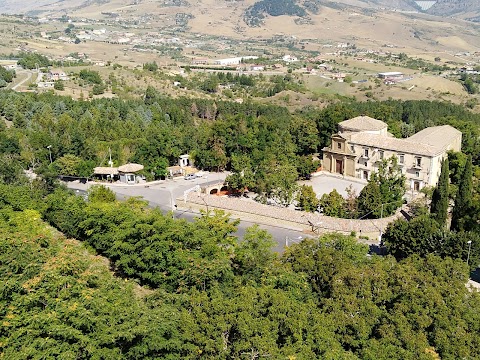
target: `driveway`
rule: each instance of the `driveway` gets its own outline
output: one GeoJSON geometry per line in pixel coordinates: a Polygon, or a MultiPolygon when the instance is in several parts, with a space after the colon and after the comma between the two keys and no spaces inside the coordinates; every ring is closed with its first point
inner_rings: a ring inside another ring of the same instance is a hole
{"type": "Polygon", "coordinates": [[[312,186],[319,199],[323,194],[329,193],[335,188],[342,196],[346,197],[347,195],[346,189],[350,186],[354,189],[357,195],[358,195],[365,185],[363,182],[352,179],[338,177],[325,174],[319,175],[321,176],[314,177],[310,180],[301,182],[301,184],[310,185],[312,186]]]}

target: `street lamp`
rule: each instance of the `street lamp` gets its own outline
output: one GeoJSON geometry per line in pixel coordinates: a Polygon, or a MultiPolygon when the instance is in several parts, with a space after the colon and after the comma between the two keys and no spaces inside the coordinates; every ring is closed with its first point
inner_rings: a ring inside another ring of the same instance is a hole
{"type": "Polygon", "coordinates": [[[47,147],[48,151],[49,149],[49,153],[50,163],[54,162],[52,160],[52,158],[51,147],[53,146],[49,145],[47,147]]]}
{"type": "Polygon", "coordinates": [[[472,241],[470,240],[468,241],[467,242],[468,246],[469,245],[468,249],[467,262],[467,267],[469,263],[469,260],[471,248],[472,241]]]}

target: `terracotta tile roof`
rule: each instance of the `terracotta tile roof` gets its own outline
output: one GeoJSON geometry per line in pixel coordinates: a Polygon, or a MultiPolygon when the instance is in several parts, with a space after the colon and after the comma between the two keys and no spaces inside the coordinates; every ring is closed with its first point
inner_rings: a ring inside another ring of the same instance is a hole
{"type": "Polygon", "coordinates": [[[126,173],[134,173],[136,172],[144,169],[144,166],[139,164],[131,163],[120,166],[118,169],[119,172],[126,173]]]}
{"type": "Polygon", "coordinates": [[[430,156],[437,154],[437,149],[433,146],[416,142],[409,141],[408,139],[401,139],[389,137],[383,135],[361,132],[359,133],[354,133],[350,135],[350,143],[376,148],[387,150],[392,150],[401,153],[406,153],[430,156]]]}
{"type": "Polygon", "coordinates": [[[94,174],[99,175],[117,175],[118,173],[118,168],[114,167],[95,167],[94,170],[94,174]]]}
{"type": "Polygon", "coordinates": [[[382,121],[366,116],[359,116],[354,118],[340,122],[338,126],[345,130],[360,131],[379,131],[387,127],[387,124],[382,121]]]}
{"type": "Polygon", "coordinates": [[[435,156],[445,151],[448,146],[452,144],[456,137],[461,136],[461,132],[454,128],[448,125],[427,128],[406,139],[400,139],[377,134],[371,134],[363,132],[355,133],[356,132],[343,133],[342,136],[346,137],[351,143],[361,145],[388,150],[393,150],[399,152],[429,156],[435,156]]]}
{"type": "Polygon", "coordinates": [[[406,140],[416,143],[420,143],[429,145],[435,147],[438,153],[444,151],[454,140],[463,134],[458,130],[449,125],[444,125],[442,126],[438,126],[426,128],[422,130],[408,138],[406,140]]]}

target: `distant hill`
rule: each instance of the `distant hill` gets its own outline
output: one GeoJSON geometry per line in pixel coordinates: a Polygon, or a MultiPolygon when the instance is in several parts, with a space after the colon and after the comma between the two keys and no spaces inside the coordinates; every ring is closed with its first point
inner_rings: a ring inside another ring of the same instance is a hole
{"type": "Polygon", "coordinates": [[[429,1],[421,0],[339,0],[335,1],[325,0],[259,0],[253,5],[247,8],[245,12],[245,22],[251,26],[259,26],[263,21],[266,15],[273,16],[278,16],[285,15],[299,17],[307,17],[311,13],[317,13],[319,9],[323,7],[336,8],[359,8],[375,10],[385,9],[390,10],[409,11],[429,14],[444,17],[458,16],[458,17],[475,21],[480,17],[480,0],[431,0],[429,1]]]}
{"type": "Polygon", "coordinates": [[[428,13],[439,16],[452,16],[462,14],[475,14],[480,17],[480,0],[438,0],[431,8],[427,10],[428,13]]]}
{"type": "MultiPolygon", "coordinates": [[[[19,1],[17,0],[0,0],[0,13],[11,14],[26,14],[33,15],[40,14],[44,12],[60,11],[62,10],[71,9],[90,4],[95,2],[95,0],[23,0],[19,1]]],[[[98,0],[102,2],[106,0],[98,0]]]]}
{"type": "Polygon", "coordinates": [[[139,25],[151,31],[181,31],[216,36],[220,35],[238,39],[246,38],[263,39],[286,35],[301,39],[314,39],[327,42],[351,42],[364,47],[385,46],[403,49],[436,49],[440,47],[472,52],[480,48],[480,38],[478,28],[463,20],[480,21],[480,0],[260,0],[20,0],[0,0],[0,13],[24,13],[41,17],[66,15],[75,20],[90,19],[108,23],[115,17],[116,21],[139,25]]]}
{"type": "MultiPolygon", "coordinates": [[[[480,0],[433,0],[429,1],[417,0],[291,0],[216,0],[215,6],[221,8],[232,5],[244,8],[244,21],[251,26],[257,26],[262,23],[266,16],[279,16],[286,15],[296,17],[307,17],[311,14],[315,14],[323,7],[336,9],[359,8],[374,10],[384,9],[391,10],[424,12],[435,16],[457,16],[464,19],[480,17],[480,0]]],[[[165,0],[161,1],[151,0],[20,0],[0,0],[0,13],[15,13],[31,15],[65,11],[71,12],[79,9],[103,5],[103,10],[110,5],[116,9],[124,7],[144,9],[154,12],[161,8],[174,6],[186,8],[200,6],[207,1],[203,0],[165,0]]]]}

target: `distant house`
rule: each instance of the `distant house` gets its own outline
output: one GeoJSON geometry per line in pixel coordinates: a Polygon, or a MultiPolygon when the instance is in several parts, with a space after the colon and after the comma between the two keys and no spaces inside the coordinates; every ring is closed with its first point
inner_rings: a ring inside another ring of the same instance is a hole
{"type": "Polygon", "coordinates": [[[41,81],[43,82],[38,82],[37,85],[38,88],[54,88],[54,84],[56,84],[52,81],[41,81]]]}
{"type": "Polygon", "coordinates": [[[228,58],[216,60],[214,62],[215,65],[229,66],[230,65],[238,65],[244,60],[258,59],[258,57],[256,56],[241,56],[243,57],[228,58]]]}
{"type": "Polygon", "coordinates": [[[293,62],[297,62],[298,60],[298,58],[294,56],[290,55],[284,55],[282,58],[283,61],[288,63],[293,62]]]}
{"type": "Polygon", "coordinates": [[[265,66],[263,65],[251,65],[250,67],[250,71],[263,71],[265,68],[265,66]]]}
{"type": "Polygon", "coordinates": [[[463,67],[458,70],[459,73],[464,74],[470,74],[474,75],[475,74],[479,74],[480,72],[475,70],[474,68],[469,66],[470,67],[463,67]]]}
{"type": "Polygon", "coordinates": [[[404,78],[404,74],[400,72],[381,72],[383,73],[378,73],[378,77],[381,79],[387,79],[392,81],[396,80],[400,80],[404,78]]]}
{"type": "Polygon", "coordinates": [[[15,64],[11,64],[3,65],[3,67],[7,70],[16,70],[18,66],[16,63],[15,64]]]}
{"type": "Polygon", "coordinates": [[[68,76],[67,75],[64,71],[57,69],[51,69],[47,74],[47,80],[53,81],[62,80],[68,80],[68,76]]]}
{"type": "Polygon", "coordinates": [[[318,68],[324,71],[329,71],[333,70],[333,67],[330,65],[326,63],[321,63],[323,64],[318,65],[318,68]]]}
{"type": "Polygon", "coordinates": [[[408,138],[402,139],[392,137],[387,131],[387,124],[379,120],[364,116],[360,116],[339,123],[338,128],[339,132],[332,136],[331,146],[323,148],[323,157],[322,166],[325,171],[367,180],[373,172],[377,171],[383,159],[387,159],[393,156],[397,158],[397,162],[406,178],[407,186],[412,190],[417,191],[426,186],[435,186],[439,178],[442,160],[446,158],[448,150],[461,151],[462,132],[448,125],[429,127],[408,138]]]}
{"type": "Polygon", "coordinates": [[[207,65],[209,63],[209,59],[205,58],[194,58],[193,60],[192,58],[192,62],[191,60],[192,65],[207,65]]]}
{"type": "Polygon", "coordinates": [[[339,82],[343,82],[346,76],[346,74],[344,73],[339,72],[337,73],[332,74],[332,79],[334,79],[338,81],[339,82]]]}
{"type": "Polygon", "coordinates": [[[134,184],[139,182],[142,178],[141,176],[134,174],[144,169],[143,165],[132,163],[128,163],[130,164],[123,165],[119,167],[118,166],[118,171],[120,182],[122,182],[128,184],[134,184]]]}

